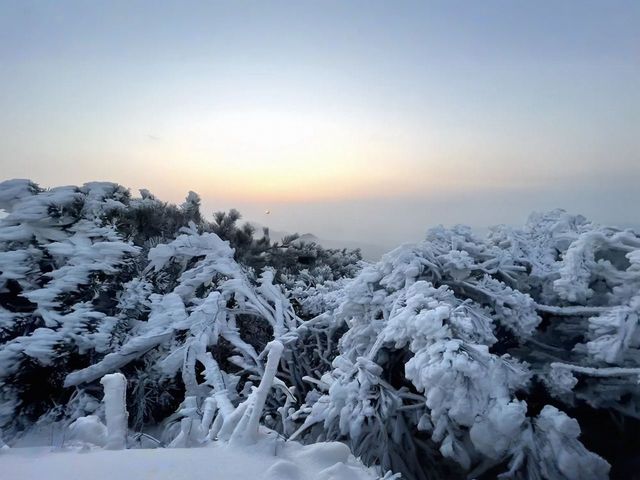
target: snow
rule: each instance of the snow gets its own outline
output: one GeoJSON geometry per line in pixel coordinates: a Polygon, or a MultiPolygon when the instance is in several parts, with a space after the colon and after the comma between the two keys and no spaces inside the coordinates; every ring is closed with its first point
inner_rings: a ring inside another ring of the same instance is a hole
{"type": "Polygon", "coordinates": [[[101,383],[104,387],[104,394],[105,412],[107,428],[107,439],[106,448],[113,450],[119,450],[126,447],[127,427],[128,414],[126,410],[126,378],[120,373],[106,375],[101,379],[101,383]]]}
{"type": "Polygon", "coordinates": [[[333,441],[306,446],[273,438],[262,438],[260,442],[252,446],[232,447],[222,442],[216,442],[202,448],[137,449],[133,450],[86,450],[75,448],[53,451],[47,448],[16,448],[0,450],[0,461],[2,465],[2,478],[28,480],[44,479],[51,480],[138,480],[142,479],[165,480],[189,479],[194,480],[370,480],[378,478],[372,470],[366,468],[352,456],[345,445],[333,441]]]}
{"type": "Polygon", "coordinates": [[[357,478],[361,469],[349,451],[381,471],[401,472],[408,478],[450,477],[434,469],[450,467],[472,478],[507,469],[505,475],[517,478],[606,478],[610,464],[587,448],[607,454],[587,440],[605,433],[616,447],[632,435],[626,417],[640,418],[640,237],[628,231],[598,226],[561,211],[532,216],[524,228],[496,227],[485,240],[465,226],[433,228],[420,244],[399,246],[374,264],[356,263],[358,256],[251,241],[251,233],[234,227],[237,211],[215,224],[203,220],[198,210],[199,198],[191,192],[182,208],[162,203],[146,191],[136,200],[118,185],[101,182],[43,190],[27,180],[0,182],[0,206],[8,212],[0,221],[0,434],[13,449],[0,451],[0,462],[16,468],[8,478],[55,478],[58,471],[70,478],[98,477],[89,464],[113,478],[192,478],[206,474],[208,478],[357,478]],[[66,451],[21,450],[34,430],[52,432],[48,443],[66,451]],[[586,420],[592,409],[609,410],[619,436],[586,420]],[[299,263],[310,254],[315,266],[300,270],[286,265],[299,263]],[[154,447],[153,434],[167,450],[119,450],[154,447]],[[105,404],[100,404],[98,379],[104,376],[105,404]],[[126,384],[132,421],[127,425],[126,384]],[[314,444],[305,448],[284,438],[314,444]]]}
{"type": "Polygon", "coordinates": [[[251,413],[245,429],[245,441],[252,443],[257,441],[257,437],[260,420],[269,391],[272,387],[274,379],[276,375],[279,362],[284,348],[281,342],[274,340],[267,345],[268,352],[268,359],[262,379],[259,386],[255,391],[255,398],[253,402],[251,413]]]}
{"type": "Polygon", "coordinates": [[[98,416],[94,415],[88,415],[88,416],[77,418],[69,427],[69,438],[76,441],[102,447],[106,445],[108,436],[107,427],[103,424],[98,416]]]}

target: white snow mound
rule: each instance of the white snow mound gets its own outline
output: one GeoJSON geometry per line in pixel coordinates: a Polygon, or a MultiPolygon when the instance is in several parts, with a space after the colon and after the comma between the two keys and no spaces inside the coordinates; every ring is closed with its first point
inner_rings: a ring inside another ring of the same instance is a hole
{"type": "Polygon", "coordinates": [[[215,442],[203,448],[180,448],[109,450],[98,449],[86,450],[70,449],[53,451],[49,448],[20,448],[6,449],[0,452],[2,467],[2,478],[29,480],[33,479],[62,480],[137,480],[142,479],[165,480],[371,480],[379,478],[372,469],[366,467],[351,455],[345,445],[335,442],[327,442],[304,446],[296,442],[286,442],[282,440],[264,439],[250,447],[234,447],[222,442],[215,442]]]}

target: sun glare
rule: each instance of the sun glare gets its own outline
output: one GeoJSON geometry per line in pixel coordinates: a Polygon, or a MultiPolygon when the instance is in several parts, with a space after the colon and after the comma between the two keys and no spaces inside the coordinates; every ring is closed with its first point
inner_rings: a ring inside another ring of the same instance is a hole
{"type": "Polygon", "coordinates": [[[169,134],[163,140],[144,147],[144,156],[153,164],[158,176],[172,177],[172,185],[183,184],[195,188],[203,195],[216,195],[244,200],[301,201],[344,198],[366,195],[367,191],[374,188],[379,193],[395,183],[393,172],[388,167],[388,156],[398,154],[397,146],[377,139],[376,127],[362,128],[355,117],[330,115],[316,112],[293,112],[262,110],[238,112],[223,112],[204,118],[179,122],[168,128],[169,134]],[[159,157],[167,159],[164,163],[159,157]]]}

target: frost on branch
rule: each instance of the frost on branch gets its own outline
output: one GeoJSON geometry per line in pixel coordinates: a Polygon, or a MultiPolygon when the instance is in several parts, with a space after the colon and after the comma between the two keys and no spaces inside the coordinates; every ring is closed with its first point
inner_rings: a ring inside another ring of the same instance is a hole
{"type": "Polygon", "coordinates": [[[532,215],[523,228],[497,226],[484,239],[463,226],[431,228],[421,243],[398,247],[373,264],[362,263],[358,252],[324,249],[295,235],[273,242],[267,228],[260,237],[251,224],[239,225],[238,211],[216,213],[212,222],[202,218],[197,195],[190,193],[180,206],[164,203],[146,190],[137,199],[119,185],[104,183],[44,189],[24,179],[0,183],[0,205],[8,214],[0,220],[0,426],[9,445],[30,429],[61,424],[82,442],[100,445],[108,441],[99,417],[100,379],[127,377],[127,393],[119,392],[119,419],[128,411],[130,419],[118,432],[157,430],[162,444],[187,448],[217,441],[248,445],[264,433],[311,443],[337,439],[368,463],[412,479],[451,478],[606,478],[610,463],[612,477],[630,478],[628,462],[637,455],[640,423],[640,302],[640,238],[635,232],[602,227],[560,210],[532,215]]]}
{"type": "MultiPolygon", "coordinates": [[[[219,432],[215,432],[220,439],[228,441],[232,445],[250,445],[256,443],[259,438],[259,426],[269,391],[272,387],[283,350],[283,344],[275,340],[267,344],[268,358],[260,384],[236,410],[231,415],[225,415],[224,411],[219,412],[222,417],[219,432]]],[[[214,436],[214,431],[209,434],[214,436]]]]}
{"type": "MultiPolygon", "coordinates": [[[[106,355],[101,361],[67,376],[65,384],[69,386],[90,382],[111,371],[124,368],[143,359],[153,362],[155,374],[168,380],[178,372],[185,389],[185,398],[194,403],[193,409],[214,394],[218,406],[224,412],[230,412],[239,398],[234,386],[242,379],[236,372],[262,376],[265,370],[261,355],[271,337],[278,337],[297,325],[296,317],[280,287],[274,284],[273,272],[266,270],[255,280],[232,259],[233,251],[213,233],[200,234],[193,230],[188,230],[172,242],[154,247],[149,251],[146,275],[151,284],[163,282],[168,272],[174,272],[177,278],[170,291],[163,294],[142,292],[147,298],[142,304],[148,305],[148,320],[132,327],[128,339],[117,350],[106,355]]],[[[192,421],[183,418],[182,438],[185,428],[191,429],[192,421]]],[[[182,408],[177,417],[184,416],[187,409],[182,408]]]]}
{"type": "Polygon", "coordinates": [[[551,479],[560,478],[574,480],[596,480],[608,477],[610,466],[600,457],[586,450],[578,440],[580,429],[578,422],[552,406],[546,406],[525,433],[520,441],[516,446],[517,452],[510,464],[510,470],[500,477],[521,479],[544,478],[551,479]]]}
{"type": "MultiPolygon", "coordinates": [[[[317,376],[317,386],[292,418],[300,422],[295,438],[326,438],[344,440],[365,459],[403,473],[410,478],[454,477],[466,470],[471,477],[491,478],[501,472],[519,478],[574,478],[566,465],[575,465],[579,472],[588,470],[589,478],[606,478],[609,465],[579,442],[580,429],[566,428],[564,423],[549,427],[551,405],[561,400],[567,408],[588,418],[590,405],[600,405],[634,417],[639,392],[631,370],[604,370],[596,364],[606,359],[592,356],[599,344],[616,345],[615,352],[627,351],[624,362],[637,365],[638,357],[628,353],[635,345],[635,319],[628,295],[614,284],[608,299],[624,302],[617,307],[566,304],[553,283],[561,278],[565,254],[587,232],[600,228],[559,211],[532,217],[525,230],[495,229],[485,242],[463,227],[432,230],[422,244],[401,247],[384,256],[380,263],[368,266],[341,290],[332,306],[334,326],[347,326],[331,369],[317,376]],[[568,445],[556,455],[538,455],[540,450],[560,439],[568,445]],[[573,370],[572,364],[595,362],[592,368],[573,370]],[[545,414],[536,417],[535,409],[542,407],[545,414]],[[615,312],[625,314],[613,323],[615,312]],[[570,367],[558,368],[559,360],[570,367]]],[[[609,353],[611,361],[620,362],[623,356],[609,353]]],[[[578,423],[556,410],[571,426],[578,423]]],[[[625,235],[626,245],[635,243],[625,235]]]]}

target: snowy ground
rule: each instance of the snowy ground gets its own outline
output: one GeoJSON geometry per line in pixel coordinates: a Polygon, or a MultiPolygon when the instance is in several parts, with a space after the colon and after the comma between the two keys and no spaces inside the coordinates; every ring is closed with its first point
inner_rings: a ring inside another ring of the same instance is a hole
{"type": "Polygon", "coordinates": [[[305,446],[292,442],[266,440],[250,447],[233,448],[218,441],[204,448],[139,449],[111,451],[101,449],[89,450],[70,449],[53,451],[46,447],[8,449],[0,451],[0,478],[27,480],[86,480],[177,480],[181,479],[198,480],[371,480],[378,478],[373,472],[365,468],[352,456],[345,445],[333,442],[305,446]]]}

